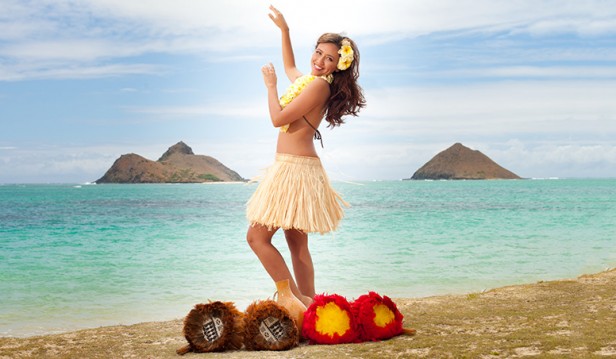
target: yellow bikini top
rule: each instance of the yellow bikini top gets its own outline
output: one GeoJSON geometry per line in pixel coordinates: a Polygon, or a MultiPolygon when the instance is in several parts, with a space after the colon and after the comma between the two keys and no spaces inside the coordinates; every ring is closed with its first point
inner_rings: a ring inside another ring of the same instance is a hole
{"type": "MultiPolygon", "coordinates": [[[[315,76],[310,74],[298,77],[289,87],[286,91],[281,97],[279,101],[280,106],[284,109],[287,105],[293,101],[304,89],[311,82],[318,77],[323,79],[331,84],[333,80],[333,75],[331,74],[327,76],[315,76]]],[[[287,132],[290,124],[279,127],[281,132],[287,132]]]]}

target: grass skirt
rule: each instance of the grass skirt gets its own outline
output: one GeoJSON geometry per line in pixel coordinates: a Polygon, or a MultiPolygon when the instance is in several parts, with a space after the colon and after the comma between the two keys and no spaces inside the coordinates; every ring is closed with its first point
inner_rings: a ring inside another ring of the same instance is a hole
{"type": "Polygon", "coordinates": [[[318,157],[311,157],[277,153],[275,163],[269,168],[261,179],[258,187],[248,202],[246,214],[251,225],[260,224],[271,230],[276,228],[301,230],[306,233],[313,232],[325,233],[335,230],[344,214],[341,205],[349,206],[334,189],[333,189],[318,157]]]}

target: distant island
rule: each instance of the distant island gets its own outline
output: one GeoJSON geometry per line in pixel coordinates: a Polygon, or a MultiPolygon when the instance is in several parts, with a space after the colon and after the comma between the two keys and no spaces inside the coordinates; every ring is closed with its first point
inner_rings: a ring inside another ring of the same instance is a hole
{"type": "Polygon", "coordinates": [[[410,179],[413,180],[439,180],[443,179],[448,180],[470,180],[493,179],[520,179],[522,178],[499,165],[478,150],[472,150],[459,143],[455,143],[454,145],[439,153],[415,172],[410,179]]]}
{"type": "Polygon", "coordinates": [[[189,146],[181,141],[168,149],[156,162],[133,153],[121,155],[103,176],[95,182],[99,184],[104,183],[192,183],[245,181],[240,175],[212,157],[203,155],[195,155],[189,146]]]}

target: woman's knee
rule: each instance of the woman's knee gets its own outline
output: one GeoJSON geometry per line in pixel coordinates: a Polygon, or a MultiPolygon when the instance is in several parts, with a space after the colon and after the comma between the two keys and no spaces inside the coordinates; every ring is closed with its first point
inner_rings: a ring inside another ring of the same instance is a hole
{"type": "Polygon", "coordinates": [[[255,232],[250,229],[247,231],[246,240],[247,242],[250,247],[253,248],[258,245],[261,241],[260,236],[258,236],[255,232]]]}
{"type": "Polygon", "coordinates": [[[266,228],[259,225],[250,226],[247,232],[246,239],[249,246],[253,249],[257,248],[262,245],[271,243],[271,240],[273,233],[266,228]]]}

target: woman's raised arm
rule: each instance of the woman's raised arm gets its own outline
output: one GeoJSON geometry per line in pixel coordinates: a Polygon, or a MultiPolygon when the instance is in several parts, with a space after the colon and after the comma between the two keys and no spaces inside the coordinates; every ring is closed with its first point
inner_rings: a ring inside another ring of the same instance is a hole
{"type": "Polygon", "coordinates": [[[303,74],[297,69],[290,37],[290,33],[288,25],[281,12],[274,7],[270,6],[271,13],[269,15],[270,18],[281,31],[282,39],[282,55],[285,72],[290,81],[293,82],[303,74]]]}

